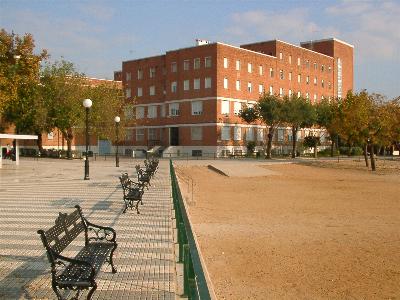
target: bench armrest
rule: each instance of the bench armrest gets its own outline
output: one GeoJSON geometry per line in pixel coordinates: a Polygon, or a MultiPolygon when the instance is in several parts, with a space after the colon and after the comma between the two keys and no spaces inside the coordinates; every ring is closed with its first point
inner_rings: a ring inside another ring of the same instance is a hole
{"type": "Polygon", "coordinates": [[[106,241],[114,243],[116,243],[116,232],[113,228],[94,224],[86,220],[86,222],[88,229],[88,236],[90,232],[94,233],[92,234],[94,235],[88,237],[88,241],[106,241]]]}

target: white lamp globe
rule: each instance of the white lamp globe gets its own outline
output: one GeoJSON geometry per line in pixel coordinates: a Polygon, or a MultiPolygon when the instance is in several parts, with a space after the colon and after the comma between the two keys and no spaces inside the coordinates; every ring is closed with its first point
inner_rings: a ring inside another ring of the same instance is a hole
{"type": "Polygon", "coordinates": [[[83,102],[83,106],[86,108],[90,108],[92,105],[92,100],[88,99],[84,99],[83,102]]]}
{"type": "Polygon", "coordinates": [[[114,119],[115,122],[118,123],[120,122],[120,117],[118,116],[117,115],[114,119]]]}

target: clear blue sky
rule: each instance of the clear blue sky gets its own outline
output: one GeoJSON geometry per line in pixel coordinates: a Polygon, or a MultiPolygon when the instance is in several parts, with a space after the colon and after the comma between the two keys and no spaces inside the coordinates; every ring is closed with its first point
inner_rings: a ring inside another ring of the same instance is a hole
{"type": "Polygon", "coordinates": [[[28,32],[33,34],[38,49],[45,48],[50,52],[52,61],[63,58],[74,63],[80,71],[91,77],[112,79],[114,70],[121,70],[121,61],[165,53],[165,51],[194,45],[195,38],[224,42],[235,45],[278,38],[297,45],[302,41],[334,37],[355,45],[355,90],[366,89],[370,92],[379,92],[391,98],[400,95],[400,1],[267,1],[203,0],[169,1],[165,0],[117,1],[50,1],[42,0],[18,1],[0,0],[0,27],[19,34],[28,32]]]}

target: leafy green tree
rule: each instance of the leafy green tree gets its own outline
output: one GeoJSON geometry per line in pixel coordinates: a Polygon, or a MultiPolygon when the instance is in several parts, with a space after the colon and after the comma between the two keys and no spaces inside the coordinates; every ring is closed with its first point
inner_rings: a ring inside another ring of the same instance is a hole
{"type": "MultiPolygon", "coordinates": [[[[315,105],[316,113],[316,124],[326,129],[327,132],[331,141],[331,155],[333,158],[334,150],[334,146],[337,140],[337,129],[338,123],[335,121],[337,117],[338,111],[338,101],[329,101],[327,98],[315,105]]],[[[338,145],[336,145],[336,149],[338,149],[338,145]]]]}
{"type": "Polygon", "coordinates": [[[320,146],[320,137],[313,135],[309,135],[304,138],[303,145],[307,147],[314,148],[314,157],[317,158],[317,148],[319,144],[320,146]]]}
{"type": "Polygon", "coordinates": [[[297,132],[302,128],[311,127],[315,123],[316,119],[316,111],[313,105],[306,99],[300,96],[299,98],[295,93],[290,97],[284,97],[282,105],[282,120],[290,126],[292,130],[292,158],[296,158],[297,144],[297,132]]]}
{"type": "Polygon", "coordinates": [[[41,54],[34,54],[35,46],[34,40],[32,34],[26,34],[23,36],[16,35],[13,33],[9,33],[5,30],[1,28],[0,33],[0,117],[7,106],[8,108],[20,100],[21,97],[25,97],[33,92],[33,86],[39,82],[39,77],[40,63],[48,57],[47,50],[42,50],[41,54]]]}
{"type": "Polygon", "coordinates": [[[247,107],[240,113],[240,117],[244,120],[249,123],[259,120],[266,124],[268,128],[267,141],[266,158],[271,159],[272,142],[274,134],[276,128],[280,123],[282,119],[281,114],[282,105],[282,101],[275,95],[267,94],[264,93],[260,98],[257,104],[252,107],[247,107]]]}

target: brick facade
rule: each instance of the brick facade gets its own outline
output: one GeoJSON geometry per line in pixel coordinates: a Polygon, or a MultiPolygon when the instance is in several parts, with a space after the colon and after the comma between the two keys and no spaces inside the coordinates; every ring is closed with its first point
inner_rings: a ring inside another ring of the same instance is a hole
{"type": "Polygon", "coordinates": [[[193,150],[205,148],[212,152],[232,148],[244,149],[249,140],[254,140],[259,146],[266,127],[259,123],[247,124],[236,115],[242,105],[256,102],[262,92],[271,92],[280,96],[298,93],[310,99],[313,104],[324,98],[344,97],[348,91],[353,89],[353,46],[336,39],[329,39],[302,43],[298,46],[277,40],[244,45],[238,47],[221,43],[214,43],[170,51],[163,55],[123,62],[121,75],[127,101],[134,105],[134,111],[129,113],[136,116],[127,130],[132,143],[127,142],[135,148],[149,149],[155,146],[162,146],[168,150],[175,148],[193,150]]]}

